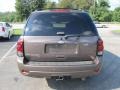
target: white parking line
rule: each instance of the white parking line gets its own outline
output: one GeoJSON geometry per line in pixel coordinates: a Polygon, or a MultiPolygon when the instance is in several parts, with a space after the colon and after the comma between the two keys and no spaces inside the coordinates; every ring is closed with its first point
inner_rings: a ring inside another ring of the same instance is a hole
{"type": "Polygon", "coordinates": [[[15,47],[17,43],[16,43],[7,51],[9,52],[6,52],[4,56],[0,59],[0,63],[4,60],[15,47]]]}

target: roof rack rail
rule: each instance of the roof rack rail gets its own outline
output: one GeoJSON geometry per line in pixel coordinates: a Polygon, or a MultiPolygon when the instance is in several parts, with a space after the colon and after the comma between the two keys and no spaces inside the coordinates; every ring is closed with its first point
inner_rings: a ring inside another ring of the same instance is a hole
{"type": "Polygon", "coordinates": [[[67,8],[41,8],[43,9],[39,8],[41,9],[37,9],[34,11],[40,11],[45,10],[49,10],[62,9],[68,9],[75,10],[79,10],[79,11],[88,13],[88,11],[86,10],[79,9],[67,8]]]}
{"type": "Polygon", "coordinates": [[[40,9],[36,9],[35,11],[47,10],[60,9],[68,9],[75,10],[79,10],[79,9],[67,8],[44,8],[40,9]]]}
{"type": "Polygon", "coordinates": [[[77,10],[79,9],[67,8],[44,8],[47,9],[68,9],[77,10]]]}

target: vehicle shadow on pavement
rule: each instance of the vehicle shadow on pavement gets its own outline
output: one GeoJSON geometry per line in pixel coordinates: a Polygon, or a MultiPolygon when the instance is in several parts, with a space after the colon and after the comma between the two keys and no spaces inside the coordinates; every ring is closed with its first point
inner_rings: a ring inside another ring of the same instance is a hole
{"type": "Polygon", "coordinates": [[[47,80],[48,84],[49,87],[56,90],[108,90],[117,89],[119,88],[120,90],[120,57],[116,56],[117,55],[110,53],[112,52],[106,51],[104,52],[103,63],[103,67],[100,74],[97,76],[90,77],[85,80],[86,81],[81,81],[81,79],[74,79],[68,80],[58,81],[51,79],[47,80]]]}
{"type": "Polygon", "coordinates": [[[10,40],[8,40],[4,38],[0,38],[0,43],[3,42],[16,42],[19,38],[21,36],[12,36],[10,40]]]}

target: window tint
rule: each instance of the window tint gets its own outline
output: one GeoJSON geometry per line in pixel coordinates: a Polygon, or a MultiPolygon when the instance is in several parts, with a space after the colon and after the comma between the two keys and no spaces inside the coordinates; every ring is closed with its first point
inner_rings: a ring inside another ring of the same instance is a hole
{"type": "Polygon", "coordinates": [[[6,25],[7,27],[11,27],[10,26],[7,22],[6,25]]]}
{"type": "Polygon", "coordinates": [[[35,14],[31,15],[30,19],[29,19],[25,29],[25,35],[32,36],[30,35],[35,36],[56,36],[58,32],[64,32],[66,36],[67,35],[73,34],[90,35],[95,35],[97,34],[96,29],[90,17],[85,13],[33,13],[35,14]]]}

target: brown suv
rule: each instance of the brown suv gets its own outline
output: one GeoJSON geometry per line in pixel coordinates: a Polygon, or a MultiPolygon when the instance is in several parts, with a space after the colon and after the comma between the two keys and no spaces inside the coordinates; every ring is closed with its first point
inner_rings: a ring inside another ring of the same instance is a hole
{"type": "Polygon", "coordinates": [[[101,68],[103,51],[103,42],[98,34],[97,30],[90,17],[87,13],[76,10],[62,9],[53,9],[51,10],[35,11],[29,17],[24,30],[24,34],[22,35],[18,41],[17,46],[17,60],[19,69],[22,74],[26,76],[39,77],[45,77],[47,78],[56,77],[59,79],[66,77],[77,78],[86,78],[84,77],[95,75],[99,73],[101,68]]]}

